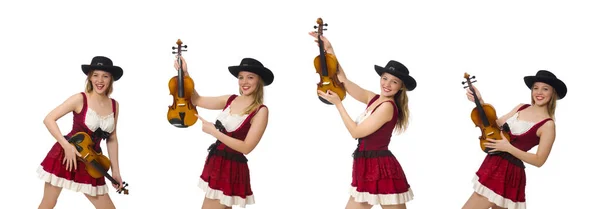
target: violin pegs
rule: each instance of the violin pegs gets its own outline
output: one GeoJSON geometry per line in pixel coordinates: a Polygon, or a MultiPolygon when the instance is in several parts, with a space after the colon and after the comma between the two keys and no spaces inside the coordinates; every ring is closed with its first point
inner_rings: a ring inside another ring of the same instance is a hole
{"type": "Polygon", "coordinates": [[[177,52],[172,52],[172,54],[177,54],[177,52]]]}
{"type": "Polygon", "coordinates": [[[187,48],[187,45],[184,45],[181,47],[186,48],[187,48]]]}
{"type": "Polygon", "coordinates": [[[176,48],[177,47],[172,47],[172,50],[175,50],[176,48]]]}
{"type": "Polygon", "coordinates": [[[313,26],[315,30],[316,28],[317,30],[318,26],[313,26]]]}
{"type": "Polygon", "coordinates": [[[474,80],[472,81],[470,82],[473,83],[477,82],[478,81],[474,80]]]}
{"type": "Polygon", "coordinates": [[[323,26],[328,26],[328,24],[326,23],[324,23],[323,26]]]}

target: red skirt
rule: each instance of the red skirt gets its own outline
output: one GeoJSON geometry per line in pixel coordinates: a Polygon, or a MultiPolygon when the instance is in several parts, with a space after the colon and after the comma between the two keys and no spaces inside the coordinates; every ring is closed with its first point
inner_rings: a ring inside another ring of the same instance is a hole
{"type": "Polygon", "coordinates": [[[105,182],[105,178],[99,178],[97,179],[90,176],[85,169],[85,165],[82,161],[77,161],[77,169],[70,172],[66,169],[66,164],[62,164],[65,154],[61,145],[57,141],[47,154],[41,163],[37,171],[39,178],[52,185],[57,187],[66,188],[77,192],[81,192],[91,196],[102,195],[108,193],[108,187],[105,182]]]}
{"type": "Polygon", "coordinates": [[[251,188],[250,181],[249,168],[247,162],[239,159],[245,159],[241,153],[236,153],[226,152],[222,150],[217,150],[218,154],[214,155],[210,154],[207,158],[204,168],[200,177],[199,187],[203,189],[206,193],[206,197],[210,199],[219,199],[221,204],[231,207],[233,205],[237,205],[244,208],[247,205],[254,204],[254,196],[251,188]]]}
{"type": "Polygon", "coordinates": [[[525,208],[525,196],[526,176],[524,168],[520,167],[500,156],[496,155],[488,155],[482,163],[473,180],[475,192],[487,198],[491,202],[501,207],[512,209],[521,208],[525,208]]]}
{"type": "Polygon", "coordinates": [[[413,194],[404,172],[400,164],[394,156],[388,151],[390,155],[375,157],[355,157],[353,163],[352,180],[350,194],[354,197],[356,202],[366,202],[372,205],[392,205],[403,204],[413,199],[413,194]]]}

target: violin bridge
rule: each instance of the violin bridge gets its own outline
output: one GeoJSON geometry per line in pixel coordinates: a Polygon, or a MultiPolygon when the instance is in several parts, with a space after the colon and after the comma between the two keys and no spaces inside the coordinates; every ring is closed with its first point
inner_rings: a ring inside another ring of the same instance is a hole
{"type": "Polygon", "coordinates": [[[329,82],[323,82],[323,85],[329,85],[331,83],[329,82]]]}
{"type": "Polygon", "coordinates": [[[496,132],[491,132],[486,135],[489,136],[490,136],[494,134],[496,132]]]}

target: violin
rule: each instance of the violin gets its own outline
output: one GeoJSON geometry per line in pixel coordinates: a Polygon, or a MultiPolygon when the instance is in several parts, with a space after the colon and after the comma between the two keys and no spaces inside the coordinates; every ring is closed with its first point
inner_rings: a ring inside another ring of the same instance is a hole
{"type": "Polygon", "coordinates": [[[187,48],[187,44],[182,46],[182,42],[179,38],[176,43],[178,47],[172,47],[173,50],[177,49],[177,51],[172,53],[177,55],[177,60],[179,64],[178,75],[173,77],[169,81],[169,89],[170,93],[173,97],[173,103],[169,107],[167,115],[167,118],[170,124],[179,128],[186,128],[193,125],[197,122],[198,118],[196,115],[198,112],[195,105],[192,104],[191,99],[195,86],[192,78],[184,74],[182,67],[181,52],[186,50],[181,48],[187,48]]]}
{"type": "MultiPolygon", "coordinates": [[[[333,54],[326,53],[323,42],[321,36],[324,30],[327,30],[323,27],[329,24],[324,24],[322,18],[318,18],[317,21],[318,26],[314,26],[315,29],[317,29],[317,33],[319,50],[319,55],[314,58],[314,64],[316,71],[320,76],[320,80],[317,85],[317,89],[324,92],[331,91],[337,94],[340,98],[343,101],[346,96],[346,90],[343,84],[339,80],[337,76],[338,72],[339,66],[337,59],[333,54]]],[[[319,100],[328,105],[333,105],[330,102],[318,95],[319,100]]]]}
{"type": "MultiPolygon", "coordinates": [[[[106,172],[109,170],[111,163],[108,157],[105,156],[101,153],[96,152],[93,148],[95,144],[89,134],[85,132],[78,132],[69,138],[68,142],[73,145],[76,149],[81,155],[81,157],[77,157],[79,161],[84,162],[86,171],[94,178],[98,178],[105,177],[109,179],[115,186],[120,184],[110,175],[106,172]]],[[[123,186],[121,188],[117,189],[117,193],[121,194],[123,191],[125,195],[129,195],[129,191],[124,187],[128,187],[128,183],[122,182],[123,186]]]]}
{"type": "Polygon", "coordinates": [[[481,131],[481,135],[479,139],[480,143],[480,147],[485,153],[490,154],[498,154],[498,152],[490,152],[490,149],[483,144],[487,142],[486,138],[492,138],[490,139],[500,140],[502,139],[501,134],[510,142],[511,139],[509,134],[501,129],[496,122],[497,118],[496,110],[491,104],[481,103],[471,84],[477,81],[471,81],[471,79],[475,79],[475,76],[471,76],[466,72],[463,77],[467,80],[462,82],[463,86],[465,83],[468,85],[463,88],[469,88],[473,94],[476,107],[472,110],[471,114],[471,118],[476,127],[479,127],[481,131]]]}

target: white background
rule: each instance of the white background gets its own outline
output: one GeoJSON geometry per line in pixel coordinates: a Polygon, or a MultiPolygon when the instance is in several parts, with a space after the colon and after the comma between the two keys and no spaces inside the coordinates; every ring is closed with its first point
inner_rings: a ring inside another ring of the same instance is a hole
{"type": "MultiPolygon", "coordinates": [[[[330,39],[349,78],[365,88],[379,93],[379,81],[372,65],[384,65],[392,58],[404,63],[418,82],[417,88],[409,93],[411,117],[408,132],[393,138],[390,146],[405,170],[416,197],[407,208],[460,208],[472,193],[471,179],[485,156],[478,146],[479,129],[475,128],[469,116],[474,104],[467,101],[461,81],[465,72],[475,75],[485,100],[494,105],[500,116],[518,104],[530,102],[530,93],[523,81],[523,76],[535,74],[540,68],[550,70],[566,82],[569,91],[565,99],[559,101],[556,113],[557,139],[547,163],[540,169],[527,164],[527,208],[581,208],[595,204],[598,192],[597,149],[599,143],[592,124],[599,116],[595,108],[599,51],[598,6],[580,1],[553,3],[546,1],[504,1],[500,3],[484,3],[480,1],[421,1],[417,3],[372,1],[362,3],[304,0],[295,2],[285,1],[207,1],[200,3],[177,1],[152,2],[30,1],[5,1],[0,5],[2,74],[1,79],[3,143],[0,147],[2,160],[0,208],[37,208],[42,197],[43,182],[37,179],[36,169],[55,141],[41,122],[47,113],[73,94],[84,90],[85,78],[79,65],[89,63],[94,55],[107,56],[124,69],[124,77],[115,83],[113,97],[120,102],[119,133],[121,174],[129,184],[130,196],[119,195],[111,188],[110,194],[118,208],[200,208],[204,194],[197,185],[208,147],[215,140],[203,133],[199,124],[187,129],[173,128],[166,119],[167,108],[172,102],[167,83],[175,74],[171,50],[178,38],[190,47],[185,55],[198,92],[203,95],[219,95],[237,93],[237,80],[227,72],[227,66],[237,65],[243,57],[254,57],[274,71],[276,81],[266,88],[265,101],[270,111],[269,125],[260,145],[248,155],[253,189],[257,203],[248,208],[343,208],[348,200],[348,189],[351,179],[351,154],[356,144],[344,126],[335,108],[321,103],[316,96],[314,58],[318,53],[317,46],[308,34],[320,16],[330,27],[324,34],[330,39]]],[[[56,208],[93,208],[82,194],[63,189],[56,208]]],[[[353,118],[365,109],[364,105],[348,97],[343,103],[353,118]]],[[[58,122],[62,132],[66,133],[71,129],[72,115],[68,114],[58,122]]],[[[203,117],[214,120],[219,111],[199,110],[203,117]]]]}

